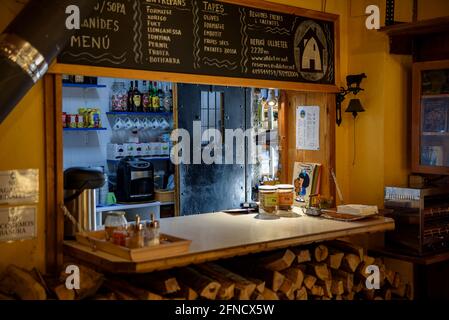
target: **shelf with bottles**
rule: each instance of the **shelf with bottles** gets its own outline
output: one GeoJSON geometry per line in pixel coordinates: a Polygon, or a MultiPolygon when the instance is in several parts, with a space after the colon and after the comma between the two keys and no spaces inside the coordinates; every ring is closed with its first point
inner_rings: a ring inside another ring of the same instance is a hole
{"type": "Polygon", "coordinates": [[[121,114],[128,113],[134,115],[148,115],[155,114],[172,115],[173,109],[173,95],[171,87],[171,84],[163,83],[161,82],[143,81],[139,87],[139,81],[130,81],[130,85],[127,91],[125,87],[125,82],[121,81],[114,82],[111,88],[110,110],[110,114],[123,115],[121,114]]]}
{"type": "Polygon", "coordinates": [[[118,111],[109,111],[111,112],[106,112],[106,115],[111,116],[136,116],[153,117],[157,116],[166,117],[172,117],[174,113],[170,112],[138,112],[118,111]]]}

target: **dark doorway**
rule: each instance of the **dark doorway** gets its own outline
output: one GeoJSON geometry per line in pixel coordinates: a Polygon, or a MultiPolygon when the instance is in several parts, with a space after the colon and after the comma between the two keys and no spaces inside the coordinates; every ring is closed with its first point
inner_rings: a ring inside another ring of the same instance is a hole
{"type": "Polygon", "coordinates": [[[240,129],[245,130],[250,127],[251,120],[250,101],[251,90],[246,88],[200,85],[178,84],[178,127],[187,130],[191,135],[190,164],[183,164],[179,166],[180,215],[188,215],[212,212],[239,207],[241,203],[247,201],[251,190],[249,166],[245,164],[225,164],[223,151],[223,164],[205,164],[202,160],[200,164],[192,164],[194,155],[202,152],[206,144],[205,140],[198,149],[194,151],[193,136],[194,121],[197,121],[197,128],[200,123],[202,133],[209,128],[221,131],[224,140],[224,129],[240,129]]]}

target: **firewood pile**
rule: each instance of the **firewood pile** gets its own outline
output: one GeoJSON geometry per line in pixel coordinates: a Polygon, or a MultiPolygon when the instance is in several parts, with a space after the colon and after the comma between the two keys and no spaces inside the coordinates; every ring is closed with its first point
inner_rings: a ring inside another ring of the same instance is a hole
{"type": "Polygon", "coordinates": [[[325,243],[286,249],[196,265],[145,274],[120,276],[116,275],[104,275],[84,266],[80,266],[80,289],[70,290],[66,288],[67,275],[63,271],[58,279],[45,278],[35,270],[30,272],[10,265],[0,278],[0,299],[53,299],[66,300],[85,299],[110,300],[194,300],[198,299],[221,300],[377,300],[412,299],[411,286],[403,281],[400,274],[389,269],[385,265],[382,258],[369,256],[363,248],[348,242],[336,240],[325,243]],[[372,274],[366,271],[369,265],[379,266],[380,289],[369,289],[366,284],[367,278],[372,274]]]}

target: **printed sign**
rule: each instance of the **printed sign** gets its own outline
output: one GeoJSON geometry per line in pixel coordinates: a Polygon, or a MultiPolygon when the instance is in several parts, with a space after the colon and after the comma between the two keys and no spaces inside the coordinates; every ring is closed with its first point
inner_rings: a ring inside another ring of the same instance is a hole
{"type": "Polygon", "coordinates": [[[319,150],[319,142],[320,106],[301,106],[297,108],[296,119],[296,148],[299,150],[319,150]]]}
{"type": "Polygon", "coordinates": [[[37,203],[39,195],[39,178],[37,169],[31,169],[27,170],[0,171],[0,204],[14,204],[37,203]]]}
{"type": "Polygon", "coordinates": [[[32,239],[36,237],[36,216],[37,208],[34,206],[27,207],[20,207],[4,208],[0,208],[0,242],[15,241],[21,240],[32,239]]]}

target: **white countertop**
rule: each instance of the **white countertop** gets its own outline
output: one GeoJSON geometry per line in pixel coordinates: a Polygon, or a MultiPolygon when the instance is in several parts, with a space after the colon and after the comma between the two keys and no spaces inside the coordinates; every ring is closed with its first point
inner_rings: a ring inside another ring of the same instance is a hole
{"type": "MultiPolygon", "coordinates": [[[[161,232],[181,238],[192,240],[189,251],[173,257],[143,262],[133,262],[98,251],[92,254],[91,249],[73,241],[65,241],[65,247],[68,254],[110,271],[123,272],[146,272],[197,263],[240,255],[327,240],[353,235],[385,231],[394,229],[394,220],[380,216],[354,222],[345,222],[307,216],[303,214],[297,218],[282,218],[274,220],[264,220],[258,219],[256,214],[233,215],[228,213],[218,212],[198,215],[161,219],[161,232]]],[[[301,212],[298,207],[295,212],[301,212]]]]}

